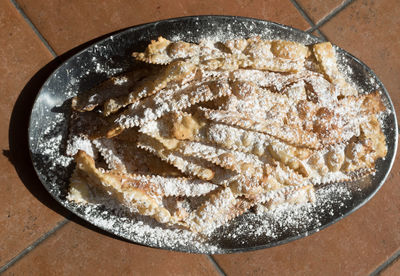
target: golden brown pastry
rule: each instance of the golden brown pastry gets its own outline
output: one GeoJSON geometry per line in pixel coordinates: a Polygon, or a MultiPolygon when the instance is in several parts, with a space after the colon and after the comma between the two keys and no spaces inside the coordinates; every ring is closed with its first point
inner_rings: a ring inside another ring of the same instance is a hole
{"type": "MultiPolygon", "coordinates": [[[[257,37],[219,42],[204,41],[196,44],[181,41],[173,42],[161,37],[156,41],[152,41],[144,51],[132,53],[136,59],[159,67],[133,74],[129,73],[130,83],[124,87],[124,93],[104,93],[102,89],[93,89],[74,98],[72,105],[75,111],[70,129],[70,154],[75,156],[77,165],[71,180],[69,199],[81,203],[88,202],[98,194],[106,194],[133,212],[154,218],[159,222],[201,233],[207,234],[236,217],[255,208],[264,211],[285,203],[296,204],[315,200],[314,191],[319,185],[353,180],[373,172],[376,160],[386,156],[387,146],[378,117],[386,109],[378,92],[361,96],[338,69],[334,48],[329,42],[306,46],[292,41],[267,41],[257,37]],[[96,90],[102,95],[96,98],[96,90]],[[87,99],[99,99],[93,103],[87,99]],[[139,74],[141,78],[131,77],[139,74]]],[[[108,87],[110,80],[99,87],[108,87]]]]}

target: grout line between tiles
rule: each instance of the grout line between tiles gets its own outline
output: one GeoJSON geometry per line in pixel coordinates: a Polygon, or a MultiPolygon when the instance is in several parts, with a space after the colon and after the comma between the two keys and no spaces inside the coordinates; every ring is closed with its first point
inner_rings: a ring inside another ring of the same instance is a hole
{"type": "Polygon", "coordinates": [[[400,250],[399,250],[396,252],[382,264],[373,272],[369,275],[372,276],[380,275],[381,271],[382,272],[392,264],[398,259],[400,258],[400,250]]]}
{"type": "Polygon", "coordinates": [[[326,16],[320,20],[320,21],[307,31],[308,32],[312,32],[316,30],[329,21],[340,12],[353,2],[355,1],[353,0],[346,0],[332,11],[326,16]]]}
{"type": "Polygon", "coordinates": [[[58,230],[70,221],[66,219],[57,224],[55,227],[43,235],[38,239],[26,248],[23,250],[16,256],[10,260],[10,261],[0,268],[0,274],[7,270],[9,268],[21,259],[39,245],[58,230]]]}
{"type": "Polygon", "coordinates": [[[290,0],[291,2],[299,12],[305,19],[310,25],[312,27],[307,31],[305,32],[309,33],[313,32],[310,30],[317,31],[319,35],[323,40],[328,41],[327,37],[318,29],[312,20],[309,16],[301,6],[296,0],[290,0]]]}
{"type": "Polygon", "coordinates": [[[313,27],[314,29],[315,25],[314,23],[305,11],[296,0],[290,0],[291,2],[299,12],[305,19],[310,25],[312,29],[313,27]]]}
{"type": "Polygon", "coordinates": [[[218,271],[220,275],[225,276],[226,276],[226,274],[223,270],[211,255],[206,255],[210,261],[214,266],[217,271],[218,271]]]}
{"type": "Polygon", "coordinates": [[[316,30],[316,31],[319,35],[324,41],[329,41],[329,40],[321,30],[317,29],[316,30]]]}
{"type": "Polygon", "coordinates": [[[18,3],[17,4],[16,0],[10,0],[10,1],[17,10],[28,24],[35,33],[46,47],[50,52],[53,56],[53,57],[57,57],[57,55],[56,53],[36,27],[25,13],[18,3]]]}

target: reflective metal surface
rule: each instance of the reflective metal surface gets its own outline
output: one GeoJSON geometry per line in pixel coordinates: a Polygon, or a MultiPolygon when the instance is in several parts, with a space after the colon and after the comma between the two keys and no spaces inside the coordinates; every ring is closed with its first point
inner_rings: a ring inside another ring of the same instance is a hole
{"type": "MultiPolygon", "coordinates": [[[[251,250],[274,246],[306,236],[332,224],[359,208],[369,200],[383,184],[393,163],[397,145],[398,130],[393,105],[386,90],[375,74],[365,65],[357,59],[341,49],[337,49],[340,64],[348,73],[350,79],[366,93],[379,89],[388,109],[392,112],[383,118],[384,130],[388,145],[388,153],[386,159],[377,161],[377,171],[375,175],[347,184],[340,184],[343,193],[330,196],[329,204],[303,210],[308,222],[296,221],[295,214],[289,211],[284,219],[294,221],[292,224],[275,221],[276,216],[265,216],[261,222],[260,217],[254,218],[252,214],[245,214],[218,230],[210,237],[205,240],[195,236],[176,233],[153,223],[149,219],[110,211],[101,206],[84,207],[70,202],[65,198],[69,179],[73,166],[70,158],[64,156],[64,151],[69,113],[70,98],[81,91],[85,91],[111,76],[129,70],[135,63],[131,57],[131,52],[143,50],[150,40],[162,36],[168,39],[197,42],[203,38],[213,37],[222,40],[239,37],[248,37],[258,35],[266,39],[281,39],[292,40],[308,44],[319,42],[318,38],[304,32],[274,23],[248,18],[220,16],[204,16],[172,19],[133,27],[111,36],[89,47],[71,58],[59,67],[49,78],[43,86],[33,107],[29,130],[29,143],[33,164],[42,183],[53,197],[64,206],[80,217],[109,232],[137,243],[149,246],[189,252],[208,253],[226,253],[251,250]],[[164,240],[156,235],[166,236],[164,240]]],[[[322,190],[318,192],[322,198],[327,191],[322,190]]]]}

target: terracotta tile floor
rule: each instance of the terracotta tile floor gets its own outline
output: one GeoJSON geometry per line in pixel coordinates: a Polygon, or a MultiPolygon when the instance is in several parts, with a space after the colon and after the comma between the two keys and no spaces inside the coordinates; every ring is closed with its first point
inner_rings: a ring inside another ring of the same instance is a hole
{"type": "Polygon", "coordinates": [[[314,235],[279,247],[240,254],[210,256],[176,253],[134,245],[105,234],[81,221],[57,205],[41,186],[29,161],[26,132],[29,116],[28,112],[39,89],[46,78],[65,56],[57,59],[51,54],[60,55],[92,39],[126,27],[172,17],[205,14],[241,15],[274,21],[320,34],[361,59],[375,71],[387,88],[399,115],[400,105],[400,60],[396,57],[400,49],[400,18],[400,5],[397,0],[356,0],[352,1],[330,0],[308,0],[200,1],[162,0],[140,1],[86,1],[2,0],[0,6],[0,128],[7,131],[0,132],[1,157],[0,212],[0,274],[11,275],[71,275],[75,274],[154,275],[164,274],[179,275],[326,275],[364,275],[369,274],[400,275],[399,255],[400,251],[400,158],[398,158],[385,185],[367,205],[341,221],[314,235]]]}
{"type": "Polygon", "coordinates": [[[207,0],[201,1],[195,0],[183,1],[153,0],[144,2],[124,0],[120,1],[113,0],[109,1],[81,1],[77,0],[69,1],[58,0],[54,1],[38,0],[17,0],[29,18],[40,31],[49,43],[58,54],[62,53],[93,38],[130,26],[168,18],[204,14],[218,14],[237,15],[267,19],[302,29],[307,29],[309,26],[306,21],[291,3],[287,0],[280,1],[270,0],[238,1],[217,1],[207,0]]]}
{"type": "Polygon", "coordinates": [[[39,75],[35,80],[31,79],[40,69],[53,59],[53,57],[30,27],[20,15],[13,5],[7,1],[0,1],[0,89],[1,93],[0,108],[0,144],[2,151],[0,158],[1,173],[0,178],[0,231],[1,235],[0,250],[0,266],[5,265],[9,260],[17,255],[29,245],[53,228],[56,223],[64,218],[42,203],[51,198],[45,192],[37,178],[30,162],[28,153],[26,131],[28,123],[27,110],[30,106],[36,93],[35,86],[37,81],[42,81],[39,75]],[[40,197],[45,201],[40,201],[35,197],[40,197]],[[30,87],[26,87],[28,83],[32,83],[30,87]]]}
{"type": "Polygon", "coordinates": [[[303,8],[305,12],[316,25],[319,22],[331,13],[347,2],[346,0],[327,0],[323,1],[319,0],[297,0],[297,1],[302,8],[303,8]]]}

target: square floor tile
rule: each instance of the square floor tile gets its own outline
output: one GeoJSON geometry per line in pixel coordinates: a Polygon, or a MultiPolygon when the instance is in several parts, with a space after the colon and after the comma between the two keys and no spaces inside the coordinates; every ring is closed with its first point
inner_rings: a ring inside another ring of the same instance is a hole
{"type": "Polygon", "coordinates": [[[6,271],[5,275],[51,275],[55,273],[58,275],[215,275],[219,275],[213,264],[206,255],[193,254],[172,252],[167,250],[155,249],[137,245],[110,237],[103,235],[74,223],[70,222],[46,240],[30,253],[6,271]]]}
{"type": "Polygon", "coordinates": [[[53,227],[62,217],[47,207],[36,198],[24,184],[28,185],[38,193],[45,192],[38,181],[30,161],[27,144],[27,123],[29,118],[30,108],[35,96],[34,87],[26,87],[31,78],[47,63],[54,58],[14,7],[10,1],[0,1],[0,89],[1,93],[0,108],[0,147],[2,151],[0,158],[0,231],[1,235],[0,250],[0,267],[53,227]],[[14,144],[14,148],[9,147],[14,144]]]}
{"type": "Polygon", "coordinates": [[[119,1],[115,0],[105,1],[71,1],[17,0],[21,7],[54,49],[59,54],[90,40],[108,33],[131,26],[169,18],[196,15],[210,15],[215,14],[245,16],[274,21],[301,29],[306,29],[310,27],[305,20],[289,0],[277,1],[272,0],[236,1],[213,1],[209,0],[201,1],[181,1],[177,0],[171,1],[164,0],[154,1],[119,1]]]}

